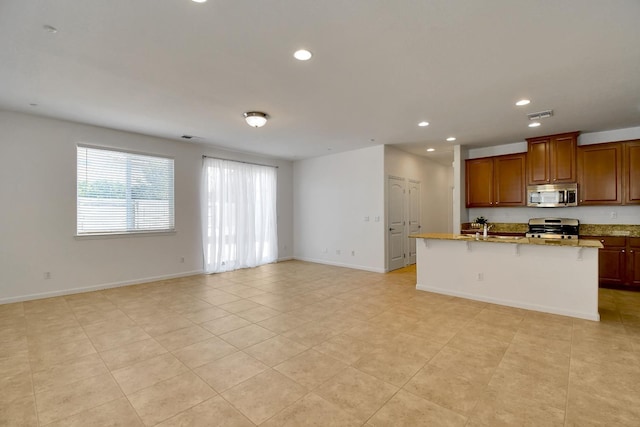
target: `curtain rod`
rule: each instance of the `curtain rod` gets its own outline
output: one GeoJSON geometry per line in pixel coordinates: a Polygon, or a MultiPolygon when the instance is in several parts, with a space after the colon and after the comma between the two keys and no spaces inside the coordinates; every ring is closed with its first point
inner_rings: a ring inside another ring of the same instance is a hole
{"type": "Polygon", "coordinates": [[[208,158],[226,161],[228,161],[240,163],[255,165],[268,167],[279,168],[279,166],[276,166],[263,164],[251,162],[234,160],[217,157],[215,157],[203,155],[202,157],[204,158],[208,158]]]}

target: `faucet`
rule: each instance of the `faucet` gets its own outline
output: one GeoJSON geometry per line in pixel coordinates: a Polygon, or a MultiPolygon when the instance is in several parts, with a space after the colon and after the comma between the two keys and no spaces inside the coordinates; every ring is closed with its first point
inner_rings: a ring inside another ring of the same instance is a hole
{"type": "Polygon", "coordinates": [[[489,223],[484,223],[483,232],[483,238],[486,239],[487,239],[488,235],[488,230],[494,226],[492,225],[487,224],[489,223]]]}

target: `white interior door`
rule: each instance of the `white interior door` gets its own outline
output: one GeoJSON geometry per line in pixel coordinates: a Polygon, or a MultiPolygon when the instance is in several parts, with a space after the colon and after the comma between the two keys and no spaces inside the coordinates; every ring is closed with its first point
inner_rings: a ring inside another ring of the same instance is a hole
{"type": "MultiPolygon", "coordinates": [[[[420,186],[420,182],[411,180],[409,180],[407,189],[408,197],[408,213],[407,217],[408,231],[408,235],[416,234],[420,233],[420,186]]],[[[411,265],[416,263],[416,239],[412,238],[407,238],[408,250],[407,265],[411,265]]]]}
{"type": "Polygon", "coordinates": [[[388,204],[387,208],[388,228],[388,269],[389,271],[401,268],[405,266],[405,221],[404,217],[405,179],[389,176],[388,179],[388,204]]]}

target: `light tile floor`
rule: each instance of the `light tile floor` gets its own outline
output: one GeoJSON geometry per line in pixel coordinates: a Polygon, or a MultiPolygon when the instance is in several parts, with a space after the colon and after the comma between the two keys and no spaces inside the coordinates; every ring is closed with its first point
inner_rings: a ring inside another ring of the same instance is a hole
{"type": "Polygon", "coordinates": [[[0,306],[0,425],[7,426],[254,426],[490,426],[536,425],[580,426],[599,425],[640,426],[640,293],[600,289],[601,322],[586,321],[415,291],[415,268],[380,274],[294,261],[221,274],[202,275],[101,291],[0,306]]]}

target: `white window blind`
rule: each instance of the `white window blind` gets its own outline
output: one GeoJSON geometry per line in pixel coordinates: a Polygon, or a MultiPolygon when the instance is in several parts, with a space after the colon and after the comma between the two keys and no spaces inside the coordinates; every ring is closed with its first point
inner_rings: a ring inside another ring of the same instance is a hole
{"type": "Polygon", "coordinates": [[[137,233],[146,232],[174,231],[174,159],[168,158],[78,145],[77,150],[77,235],[137,233]]]}

